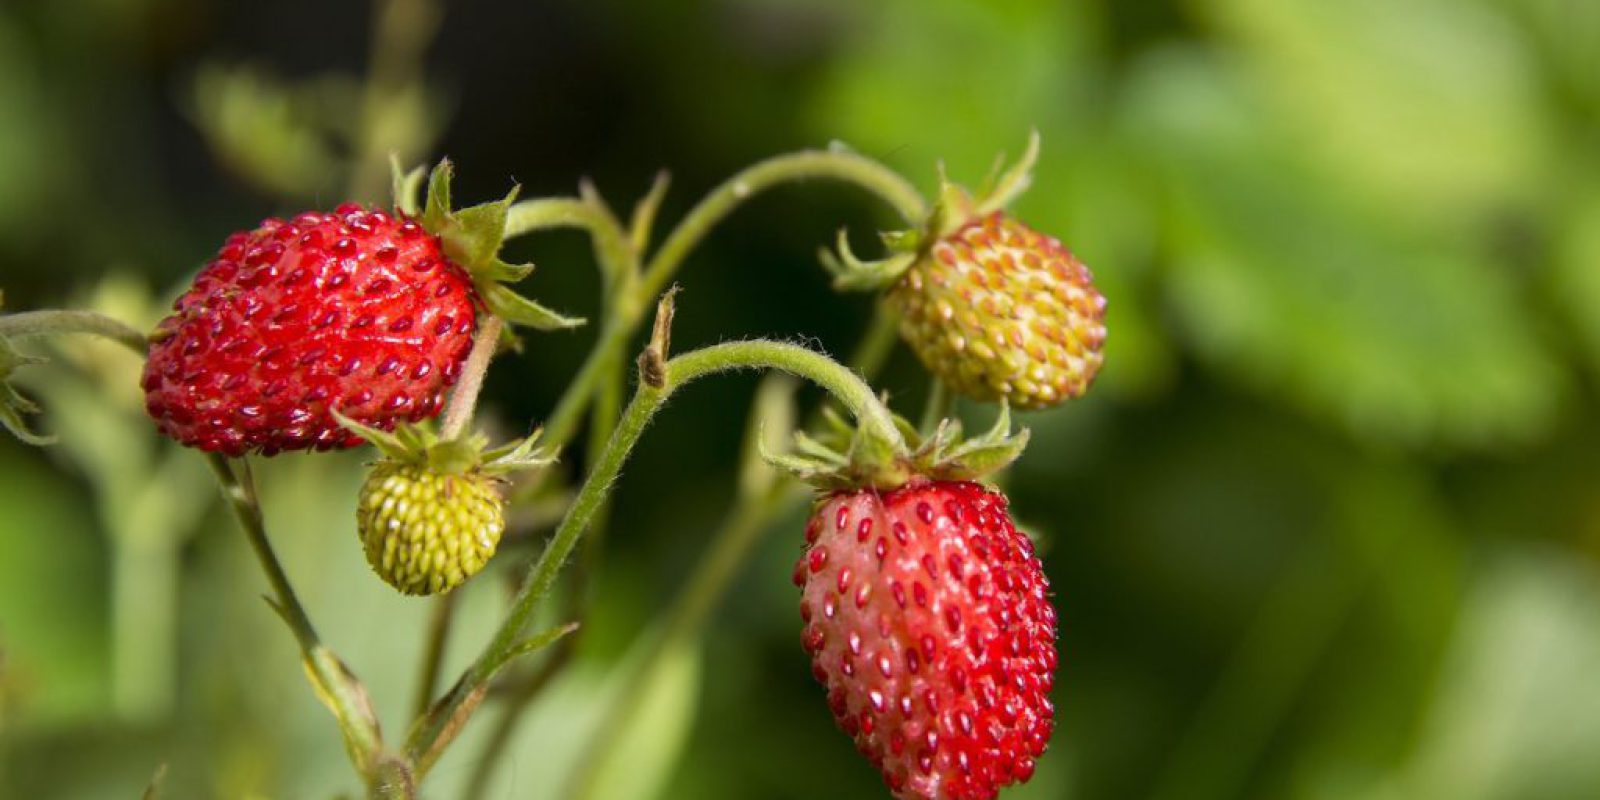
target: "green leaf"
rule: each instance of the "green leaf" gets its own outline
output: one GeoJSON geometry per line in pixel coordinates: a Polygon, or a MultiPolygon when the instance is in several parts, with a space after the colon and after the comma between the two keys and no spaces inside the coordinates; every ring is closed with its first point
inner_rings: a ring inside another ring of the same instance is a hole
{"type": "Polygon", "coordinates": [[[1600,191],[1577,200],[1559,224],[1554,262],[1548,277],[1551,294],[1569,318],[1590,358],[1592,368],[1600,368],[1600,191]]]}
{"type": "Polygon", "coordinates": [[[288,197],[308,197],[332,190],[343,169],[333,145],[334,131],[343,121],[336,112],[351,108],[350,98],[360,89],[354,82],[338,79],[316,79],[300,82],[286,82],[255,68],[206,65],[198,69],[188,100],[189,114],[216,158],[239,176],[261,188],[288,197]]]}

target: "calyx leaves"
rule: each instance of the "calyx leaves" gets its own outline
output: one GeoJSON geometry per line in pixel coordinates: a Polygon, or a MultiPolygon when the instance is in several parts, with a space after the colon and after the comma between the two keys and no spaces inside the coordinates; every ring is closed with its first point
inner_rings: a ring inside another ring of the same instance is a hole
{"type": "MultiPolygon", "coordinates": [[[[38,434],[30,430],[23,416],[36,413],[40,410],[37,405],[17,391],[10,383],[11,375],[20,367],[42,363],[44,359],[26,356],[16,351],[7,338],[0,335],[0,425],[24,443],[37,446],[45,446],[54,443],[54,437],[38,434]]],[[[4,295],[0,295],[1,303],[4,295]]]]}
{"type": "Polygon", "coordinates": [[[473,473],[499,476],[518,471],[543,467],[555,462],[557,452],[552,448],[537,447],[543,429],[536,430],[526,437],[490,449],[488,437],[480,433],[471,433],[455,439],[442,439],[427,425],[400,424],[393,432],[383,431],[354,421],[335,411],[334,415],[341,425],[373,445],[388,459],[400,462],[423,465],[440,474],[462,474],[473,473]]]}
{"type": "Polygon", "coordinates": [[[847,291],[871,291],[886,287],[894,282],[937,242],[975,219],[1004,209],[1032,184],[1032,170],[1039,154],[1040,138],[1036,130],[1031,132],[1028,144],[1021,158],[1007,169],[999,158],[975,197],[965,188],[948,180],[940,164],[938,200],[923,223],[915,228],[879,234],[889,254],[878,260],[862,260],[851,251],[845,231],[841,230],[834,250],[822,249],[818,257],[834,279],[835,288],[847,291]]]}
{"type": "Polygon", "coordinates": [[[862,427],[852,425],[830,407],[824,413],[829,429],[818,438],[798,430],[793,435],[793,450],[779,455],[761,449],[768,463],[822,490],[849,489],[871,486],[889,491],[917,478],[940,480],[980,480],[1010,464],[1020,456],[1030,437],[1028,429],[1012,432],[1009,408],[1003,404],[995,423],[988,431],[973,437],[964,437],[959,420],[943,419],[932,433],[924,438],[900,416],[894,419],[910,446],[910,453],[899,453],[862,427]]]}
{"type": "MultiPolygon", "coordinates": [[[[568,329],[584,324],[585,319],[563,315],[515,292],[506,285],[527,277],[534,269],[533,264],[511,264],[499,258],[508,211],[521,189],[516,186],[502,199],[457,210],[451,204],[452,163],[447,159],[440,161],[429,176],[426,200],[418,218],[423,227],[440,238],[446,255],[470,274],[481,300],[489,310],[509,323],[544,330],[568,329]]],[[[411,213],[415,207],[414,194],[418,178],[416,172],[405,173],[395,165],[396,204],[402,212],[411,213]]]]}

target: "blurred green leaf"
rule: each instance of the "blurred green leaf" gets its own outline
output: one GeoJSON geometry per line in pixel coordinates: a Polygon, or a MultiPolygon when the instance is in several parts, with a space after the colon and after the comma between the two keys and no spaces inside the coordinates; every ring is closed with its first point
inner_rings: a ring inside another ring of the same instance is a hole
{"type": "Polygon", "coordinates": [[[1277,393],[1368,438],[1413,443],[1432,441],[1479,445],[1534,436],[1549,424],[1565,380],[1559,366],[1538,340],[1529,313],[1508,277],[1472,250],[1430,240],[1356,205],[1318,179],[1294,153],[1286,151],[1258,97],[1224,62],[1188,52],[1169,52],[1145,62],[1130,90],[1130,122],[1168,178],[1170,271],[1163,283],[1186,341],[1215,368],[1277,393]]]}
{"type": "Polygon", "coordinates": [[[19,240],[31,242],[38,234],[38,222],[48,211],[55,193],[53,184],[60,179],[61,165],[54,159],[38,157],[48,151],[55,135],[56,110],[51,103],[35,50],[4,14],[0,14],[0,108],[7,110],[0,118],[0,253],[19,240]]]}
{"type": "Polygon", "coordinates": [[[1556,242],[1548,277],[1550,292],[1558,306],[1566,312],[1582,346],[1590,357],[1591,369],[1600,368],[1600,192],[1591,192],[1572,203],[1564,218],[1557,222],[1556,242]]]}
{"type": "Polygon", "coordinates": [[[23,446],[8,440],[0,443],[0,534],[0,648],[5,651],[5,680],[9,696],[7,730],[8,736],[95,718],[106,700],[105,569],[96,547],[93,522],[72,486],[44,471],[22,453],[23,446]]]}
{"type": "Polygon", "coordinates": [[[1600,695],[1582,689],[1600,669],[1600,631],[1593,623],[1600,615],[1600,579],[1591,563],[1576,563],[1560,552],[1536,548],[1494,553],[1478,568],[1419,746],[1407,763],[1391,774],[1360,778],[1327,765],[1303,775],[1301,797],[1370,800],[1447,797],[1456,800],[1510,800],[1514,798],[1589,798],[1600,794],[1600,762],[1592,758],[1595,741],[1600,741],[1600,695]]]}
{"type": "Polygon", "coordinates": [[[701,664],[697,642],[688,642],[672,648],[660,657],[652,674],[644,678],[647,683],[622,735],[604,745],[603,755],[596,767],[597,779],[591,792],[581,800],[648,800],[659,796],[676,763],[692,727],[698,705],[701,664]]]}
{"type": "Polygon", "coordinates": [[[1281,124],[1282,145],[1298,149],[1321,166],[1313,178],[1320,184],[1339,183],[1362,192],[1363,201],[1402,218],[1464,231],[1480,213],[1532,192],[1551,161],[1551,123],[1539,92],[1533,53],[1500,16],[1478,5],[1450,0],[1341,0],[1226,0],[1192,4],[1198,13],[1220,28],[1245,81],[1261,94],[1261,113],[1281,124]]]}
{"type": "Polygon", "coordinates": [[[192,91],[192,117],[220,162],[249,182],[272,193],[293,198],[314,196],[335,189],[344,171],[330,140],[332,130],[353,126],[358,104],[359,85],[335,79],[301,85],[288,84],[253,68],[211,65],[197,72],[192,91]]]}

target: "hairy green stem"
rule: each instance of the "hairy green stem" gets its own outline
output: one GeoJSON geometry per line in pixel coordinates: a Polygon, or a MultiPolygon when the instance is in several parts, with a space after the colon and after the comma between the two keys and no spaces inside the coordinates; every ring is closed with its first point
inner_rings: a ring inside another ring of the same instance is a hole
{"type": "Polygon", "coordinates": [[[90,334],[114,341],[143,356],[148,352],[149,341],[145,335],[120,321],[97,312],[74,310],[38,310],[0,316],[0,337],[24,338],[63,334],[90,334]]]}
{"type": "MultiPolygon", "coordinates": [[[[495,766],[508,748],[527,707],[562,669],[570,662],[579,642],[581,631],[562,638],[547,657],[505,697],[490,734],[476,759],[473,776],[462,796],[467,800],[476,800],[484,796],[495,766]]],[[[579,619],[588,603],[588,595],[598,564],[609,517],[609,501],[596,512],[590,523],[588,536],[574,571],[568,578],[563,618],[579,619]]],[[[623,387],[622,364],[613,364],[608,370],[602,390],[597,394],[592,408],[588,452],[595,455],[603,451],[617,424],[623,387]]]]}
{"type": "MultiPolygon", "coordinates": [[[[788,182],[826,178],[855,184],[880,197],[908,221],[919,221],[926,212],[926,202],[908,181],[882,164],[853,152],[827,150],[796,152],[761,161],[732,176],[702,199],[670,234],[644,268],[643,277],[627,293],[601,331],[587,359],[545,422],[546,441],[561,445],[573,435],[596,387],[606,363],[620,357],[643,317],[649,301],[661,293],[696,245],[703,240],[713,227],[744,202],[762,192],[788,182]]],[[[540,212],[539,216],[558,216],[550,212],[540,212]]],[[[519,204],[512,209],[514,220],[519,204]]],[[[508,236],[513,226],[508,219],[508,236]]]]}
{"type": "Polygon", "coordinates": [[[918,430],[925,435],[932,433],[939,423],[949,415],[953,405],[954,396],[943,382],[935,377],[930,379],[929,391],[923,413],[919,421],[918,430]]]}
{"type": "Polygon", "coordinates": [[[461,434],[470,421],[490,362],[498,345],[503,323],[500,317],[493,314],[485,314],[457,384],[453,391],[441,425],[440,436],[444,439],[453,439],[461,434]]]}
{"type": "Polygon", "coordinates": [[[420,718],[432,703],[438,680],[454,617],[457,593],[450,592],[434,599],[427,640],[424,645],[422,663],[414,705],[413,719],[420,718]]]}
{"type": "Polygon", "coordinates": [[[827,178],[855,184],[877,195],[894,207],[908,222],[919,223],[927,211],[924,200],[914,187],[900,175],[870,158],[844,150],[811,150],[776,156],[750,166],[725,181],[691,210],[664,242],[645,268],[639,292],[646,297],[655,297],[667,286],[686,257],[717,223],[750,197],[782,183],[813,178],[827,178]]]}
{"type": "MultiPolygon", "coordinates": [[[[586,798],[594,791],[607,747],[618,740],[629,723],[660,660],[682,642],[699,637],[705,623],[765,529],[805,499],[805,486],[782,474],[764,491],[742,494],[730,510],[664,618],[660,628],[651,635],[640,658],[620,677],[620,685],[609,701],[569,779],[564,796],[571,798],[586,798]]],[[[859,374],[873,376],[881,372],[897,340],[898,316],[887,306],[880,307],[848,362],[859,374]]],[[[814,431],[822,425],[821,407],[811,413],[805,428],[814,431]]],[[[758,434],[759,424],[751,429],[758,434]]]]}
{"type": "Polygon", "coordinates": [[[902,454],[907,448],[888,411],[861,377],[823,355],[794,344],[757,340],[715,345],[671,359],[662,366],[660,386],[642,380],[620,420],[614,434],[589,473],[576,499],[515,597],[511,609],[495,635],[438,709],[415,728],[406,748],[417,765],[419,775],[425,774],[445,742],[441,738],[455,735],[463,721],[460,714],[481,699],[488,681],[515,647],[556,580],[559,570],[607,497],[628,455],[656,412],[675,390],[705,375],[740,369],[771,369],[791,373],[819,384],[848,408],[862,426],[902,454]]]}
{"type": "Polygon", "coordinates": [[[560,796],[571,800],[593,797],[609,749],[623,734],[650,683],[650,678],[661,659],[679,643],[694,640],[756,542],[772,520],[805,496],[796,483],[780,479],[757,498],[736,503],[713,536],[713,540],[657,630],[651,632],[639,661],[629,667],[614,695],[608,699],[596,728],[588,734],[587,743],[560,796]]]}
{"type": "Polygon", "coordinates": [[[329,705],[339,722],[352,760],[363,775],[369,774],[374,759],[382,750],[381,736],[366,699],[338,659],[319,639],[268,539],[260,506],[248,465],[242,462],[240,471],[236,472],[225,456],[207,453],[207,462],[247,538],[273,591],[273,606],[291,630],[301,651],[304,662],[323,701],[329,705]]]}
{"type": "Polygon", "coordinates": [[[530,199],[515,203],[508,210],[504,237],[508,239],[536,231],[568,228],[581,229],[590,235],[602,276],[609,281],[617,281],[638,259],[629,238],[613,215],[596,200],[562,197],[530,199]]]}

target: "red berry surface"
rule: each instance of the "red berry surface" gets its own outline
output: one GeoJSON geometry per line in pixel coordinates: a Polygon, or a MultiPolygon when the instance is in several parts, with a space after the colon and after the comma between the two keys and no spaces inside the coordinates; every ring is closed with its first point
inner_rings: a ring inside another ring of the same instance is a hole
{"type": "Polygon", "coordinates": [[[330,412],[334,410],[367,425],[389,430],[399,421],[416,421],[438,414],[444,392],[457,380],[476,328],[476,294],[468,274],[444,256],[439,240],[412,220],[347,204],[330,214],[304,213],[290,220],[268,219],[253,231],[233,234],[157,328],[143,377],[147,411],[163,433],[187,445],[230,455],[355,446],[362,441],[339,425],[330,412]]]}
{"type": "Polygon", "coordinates": [[[1030,540],[1013,526],[1004,496],[974,483],[920,480],[886,493],[868,489],[836,492],[820,502],[807,527],[807,549],[796,565],[794,579],[802,589],[803,645],[811,655],[814,676],[826,686],[834,717],[900,800],[978,800],[995,797],[1003,786],[1028,780],[1053,731],[1053,707],[1048,699],[1057,662],[1055,643],[1056,616],[1048,597],[1048,584],[1030,540]]]}

